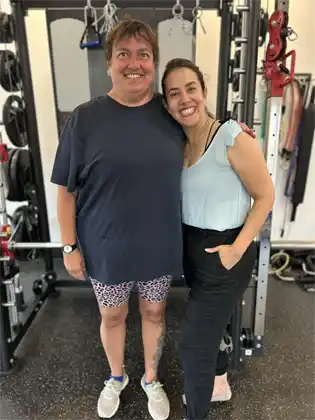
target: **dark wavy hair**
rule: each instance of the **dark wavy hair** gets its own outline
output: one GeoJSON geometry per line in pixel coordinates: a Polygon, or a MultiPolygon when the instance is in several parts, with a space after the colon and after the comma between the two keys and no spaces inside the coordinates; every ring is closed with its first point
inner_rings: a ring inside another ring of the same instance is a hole
{"type": "Polygon", "coordinates": [[[206,87],[203,75],[198,66],[196,65],[191,61],[187,59],[179,58],[174,58],[167,63],[162,79],[161,83],[162,85],[162,90],[164,99],[166,100],[166,80],[169,74],[173,71],[179,68],[187,68],[193,71],[197,76],[203,91],[205,94],[206,88],[206,87]]]}
{"type": "MultiPolygon", "coordinates": [[[[193,71],[196,75],[201,86],[204,95],[206,91],[206,86],[205,82],[204,77],[198,66],[191,61],[187,59],[179,58],[174,58],[167,63],[162,79],[161,83],[162,87],[162,92],[165,103],[167,103],[166,92],[166,80],[169,74],[173,71],[180,68],[187,68],[193,71]]],[[[213,119],[215,116],[207,110],[207,112],[213,119]]]]}

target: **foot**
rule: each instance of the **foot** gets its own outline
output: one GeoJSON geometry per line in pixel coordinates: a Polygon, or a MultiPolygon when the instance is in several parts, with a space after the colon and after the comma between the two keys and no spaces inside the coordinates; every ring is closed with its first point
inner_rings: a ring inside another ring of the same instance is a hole
{"type": "Polygon", "coordinates": [[[148,410],[151,416],[155,420],[165,420],[169,417],[170,411],[170,406],[168,398],[164,390],[163,391],[163,386],[159,381],[154,381],[149,384],[145,384],[145,376],[143,376],[141,380],[141,385],[148,398],[148,410]]]}
{"type": "Polygon", "coordinates": [[[120,404],[120,395],[124,388],[128,385],[129,381],[128,375],[124,372],[122,381],[117,380],[113,378],[111,378],[104,383],[104,387],[100,394],[97,407],[98,416],[102,418],[110,418],[114,416],[118,409],[120,404]]]}
{"type": "Polygon", "coordinates": [[[225,375],[217,376],[215,377],[214,388],[211,400],[211,402],[226,401],[230,400],[232,396],[232,393],[228,382],[227,375],[228,374],[223,374],[225,375]]]}
{"type": "MultiPolygon", "coordinates": [[[[212,395],[211,402],[221,402],[228,401],[231,399],[232,395],[231,389],[227,380],[227,376],[226,374],[224,375],[215,377],[215,382],[214,389],[212,395]]],[[[183,397],[183,402],[186,406],[186,399],[184,394],[183,397]]]]}

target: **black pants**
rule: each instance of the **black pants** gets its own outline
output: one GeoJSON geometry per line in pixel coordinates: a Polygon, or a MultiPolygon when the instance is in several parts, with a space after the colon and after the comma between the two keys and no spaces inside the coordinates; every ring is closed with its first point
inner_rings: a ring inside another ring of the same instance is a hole
{"type": "Polygon", "coordinates": [[[256,257],[256,247],[253,241],[240,260],[230,271],[222,265],[219,253],[210,254],[205,252],[205,248],[226,244],[232,244],[242,228],[227,230],[222,232],[210,230],[205,230],[184,226],[183,230],[184,240],[184,272],[187,283],[190,288],[190,293],[185,312],[179,346],[180,357],[184,373],[184,391],[186,398],[186,420],[202,420],[206,418],[213,389],[220,344],[225,329],[232,315],[234,309],[242,297],[250,281],[256,257]]]}

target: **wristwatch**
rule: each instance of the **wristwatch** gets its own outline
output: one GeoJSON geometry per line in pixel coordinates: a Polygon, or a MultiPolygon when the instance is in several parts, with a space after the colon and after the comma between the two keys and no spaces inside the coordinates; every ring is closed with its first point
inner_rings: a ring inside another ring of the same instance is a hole
{"type": "Polygon", "coordinates": [[[77,250],[77,246],[76,244],[70,245],[71,244],[67,244],[61,247],[63,253],[68,254],[72,253],[76,248],[77,250]]]}

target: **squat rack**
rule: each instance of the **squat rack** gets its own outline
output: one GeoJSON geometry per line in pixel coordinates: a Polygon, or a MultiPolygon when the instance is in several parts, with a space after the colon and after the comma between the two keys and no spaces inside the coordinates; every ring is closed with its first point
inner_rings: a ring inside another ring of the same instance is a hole
{"type": "MultiPolygon", "coordinates": [[[[61,243],[52,243],[50,239],[41,158],[31,71],[25,20],[28,9],[46,9],[51,8],[68,9],[83,8],[87,5],[86,0],[11,0],[12,12],[15,24],[17,54],[22,69],[23,95],[27,105],[26,115],[29,132],[29,148],[36,163],[33,169],[38,198],[40,235],[42,243],[18,243],[11,237],[4,216],[1,228],[0,242],[2,254],[0,261],[1,286],[0,305],[1,316],[0,347],[1,375],[8,375],[15,366],[14,352],[27,331],[36,314],[49,295],[59,295],[55,287],[82,286],[83,282],[72,280],[58,280],[53,266],[52,248],[60,248],[61,243]],[[45,262],[46,270],[43,277],[48,286],[45,292],[39,296],[29,317],[24,325],[20,325],[16,337],[12,339],[9,310],[15,304],[14,299],[10,301],[10,288],[14,282],[14,255],[13,251],[18,248],[45,249],[45,262]]],[[[236,8],[242,15],[242,35],[233,41],[241,47],[241,57],[240,88],[240,98],[238,102],[238,118],[252,126],[254,113],[258,39],[258,31],[260,8],[260,1],[243,0],[243,4],[236,8]]],[[[241,345],[241,305],[236,310],[232,323],[234,345],[232,368],[236,370],[243,357],[261,353],[263,336],[270,247],[270,229],[267,223],[260,240],[260,251],[259,264],[256,281],[257,288],[256,303],[256,315],[253,323],[252,340],[241,345]]],[[[221,20],[221,31],[217,104],[217,117],[222,119],[228,116],[227,108],[229,84],[231,43],[232,43],[233,0],[200,0],[200,6],[205,10],[217,10],[221,20]]],[[[115,6],[125,8],[158,8],[172,9],[176,0],[115,0],[115,6]]],[[[267,143],[272,142],[271,147],[275,150],[279,133],[279,121],[271,121],[267,143]],[[274,122],[277,126],[276,132],[271,126],[274,122]]],[[[196,0],[181,0],[182,7],[192,10],[196,5],[196,0]]],[[[5,145],[0,144],[1,173],[6,157],[5,145]]],[[[103,8],[106,0],[93,0],[93,8],[103,8]]],[[[272,105],[272,112],[278,113],[280,119],[279,100],[276,105],[272,105]]],[[[6,214],[5,208],[4,195],[0,194],[2,206],[2,213],[6,214]]],[[[275,161],[269,156],[268,165],[273,167],[275,161]]],[[[282,0],[281,5],[289,2],[282,0]]],[[[0,188],[3,189],[2,182],[0,188]]]]}

